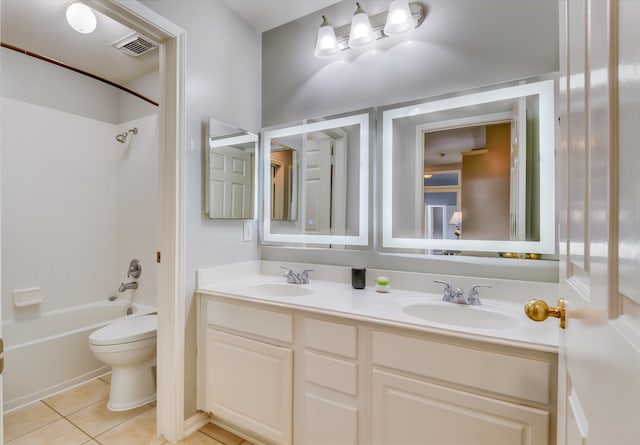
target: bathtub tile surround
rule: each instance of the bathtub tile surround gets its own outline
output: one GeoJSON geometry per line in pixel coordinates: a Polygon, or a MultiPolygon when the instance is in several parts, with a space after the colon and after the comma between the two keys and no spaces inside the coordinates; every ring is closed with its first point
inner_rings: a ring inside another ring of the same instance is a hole
{"type": "MultiPolygon", "coordinates": [[[[32,403],[4,414],[5,440],[7,445],[72,445],[89,444],[112,445],[168,445],[169,443],[156,435],[156,413],[155,404],[148,404],[133,410],[122,412],[109,411],[106,407],[110,374],[46,399],[32,403]]],[[[219,427],[209,424],[190,436],[179,442],[180,445],[252,445],[251,443],[219,427]]]]}

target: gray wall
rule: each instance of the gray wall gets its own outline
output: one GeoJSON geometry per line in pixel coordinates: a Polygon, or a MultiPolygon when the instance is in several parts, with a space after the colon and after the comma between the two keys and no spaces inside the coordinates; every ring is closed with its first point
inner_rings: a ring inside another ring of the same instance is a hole
{"type": "MultiPolygon", "coordinates": [[[[373,51],[347,50],[332,59],[317,59],[313,54],[316,37],[323,13],[336,28],[349,23],[354,11],[354,1],[346,0],[319,12],[263,33],[262,122],[265,127],[302,119],[321,116],[437,95],[558,70],[558,6],[556,1],[524,0],[432,0],[421,2],[427,6],[427,15],[423,24],[409,35],[390,37],[376,42],[373,51]]],[[[386,10],[389,0],[366,0],[361,3],[370,15],[386,10]]]]}
{"type": "Polygon", "coordinates": [[[186,286],[184,298],[189,319],[186,326],[185,395],[185,413],[187,417],[195,413],[195,306],[192,299],[195,288],[195,271],[200,268],[259,259],[259,249],[256,241],[242,242],[242,221],[216,221],[208,219],[204,213],[204,160],[208,120],[212,117],[218,120],[257,133],[260,129],[260,35],[220,0],[141,0],[145,5],[185,30],[187,34],[185,91],[186,95],[186,129],[189,148],[186,153],[185,228],[186,286]]]}
{"type": "MultiPolygon", "coordinates": [[[[262,34],[262,122],[265,127],[316,117],[336,114],[369,107],[377,107],[556,72],[559,68],[558,4],[554,1],[526,0],[429,0],[421,3],[427,6],[427,15],[423,25],[409,34],[378,40],[372,50],[347,50],[330,59],[316,59],[313,54],[317,31],[324,13],[336,28],[350,22],[354,9],[354,1],[345,1],[262,34]]],[[[321,263],[340,265],[358,265],[386,269],[547,281],[556,281],[558,271],[556,262],[506,262],[500,259],[463,257],[428,259],[390,252],[378,252],[375,247],[363,250],[295,249],[271,246],[262,248],[262,259],[284,262],[321,263]]],[[[366,0],[361,3],[370,15],[385,11],[389,4],[387,0],[366,0]]]]}

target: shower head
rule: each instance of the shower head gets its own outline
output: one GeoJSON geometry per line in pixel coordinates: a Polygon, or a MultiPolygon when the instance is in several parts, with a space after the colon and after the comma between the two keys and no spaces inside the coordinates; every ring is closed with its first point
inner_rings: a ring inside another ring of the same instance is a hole
{"type": "Polygon", "coordinates": [[[133,133],[135,136],[138,132],[137,126],[125,132],[121,133],[116,136],[116,140],[121,143],[125,143],[128,136],[128,133],[133,133]]]}

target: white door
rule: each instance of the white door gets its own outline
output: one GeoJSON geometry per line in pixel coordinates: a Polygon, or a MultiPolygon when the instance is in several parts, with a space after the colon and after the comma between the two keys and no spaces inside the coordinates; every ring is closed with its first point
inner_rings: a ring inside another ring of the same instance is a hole
{"type": "Polygon", "coordinates": [[[209,201],[210,216],[214,218],[221,218],[250,219],[252,215],[252,194],[253,190],[252,183],[253,170],[252,165],[252,154],[231,146],[222,146],[210,149],[210,188],[209,201]]]}
{"type": "Polygon", "coordinates": [[[560,122],[560,215],[560,294],[567,302],[566,328],[560,333],[558,445],[631,445],[640,443],[639,419],[640,411],[640,158],[640,75],[640,2],[635,0],[609,1],[569,0],[560,2],[561,43],[560,122]]]}
{"type": "Polygon", "coordinates": [[[328,138],[323,139],[311,139],[307,140],[305,151],[305,191],[306,195],[305,206],[304,229],[305,233],[312,233],[326,235],[331,234],[331,156],[332,140],[328,138]]]}

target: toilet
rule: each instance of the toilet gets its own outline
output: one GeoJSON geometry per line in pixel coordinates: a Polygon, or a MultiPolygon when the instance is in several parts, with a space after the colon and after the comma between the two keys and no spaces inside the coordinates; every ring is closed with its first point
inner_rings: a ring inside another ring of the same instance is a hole
{"type": "Polygon", "coordinates": [[[111,411],[122,411],[139,407],[156,399],[156,379],[155,375],[156,357],[157,314],[137,316],[116,321],[93,332],[89,337],[90,348],[98,360],[111,366],[112,372],[109,400],[107,406],[111,411]]]}

